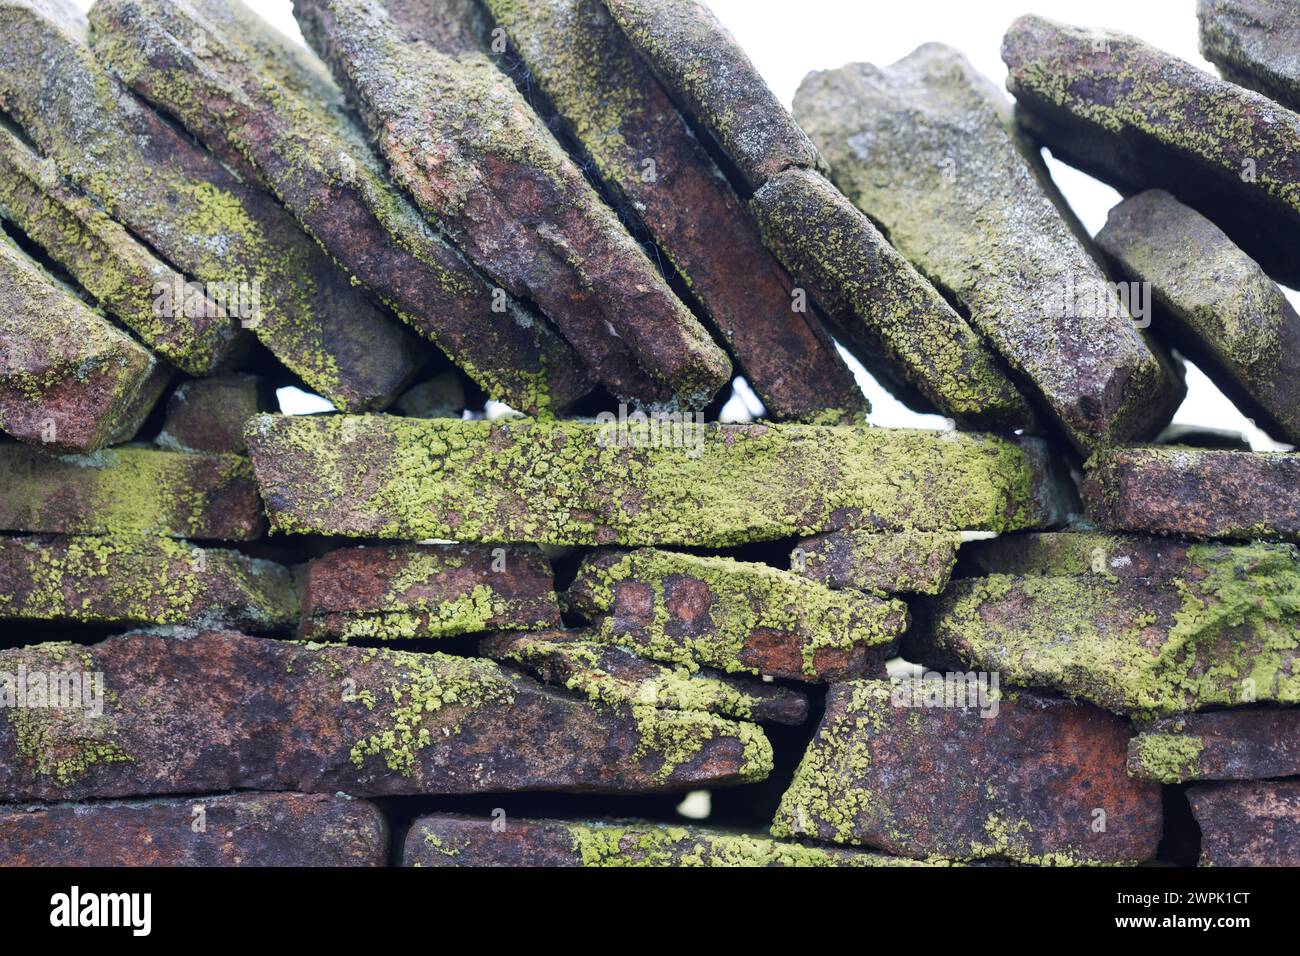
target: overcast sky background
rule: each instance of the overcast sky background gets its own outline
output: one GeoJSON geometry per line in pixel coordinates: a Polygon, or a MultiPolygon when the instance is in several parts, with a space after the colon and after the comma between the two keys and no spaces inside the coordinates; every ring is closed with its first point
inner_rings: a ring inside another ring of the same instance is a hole
{"type": "MultiPolygon", "coordinates": [[[[1131,33],[1213,73],[1199,51],[1194,0],[875,0],[705,0],[721,21],[732,31],[779,98],[788,106],[805,74],[859,60],[884,65],[900,59],[925,42],[940,41],[962,49],[975,66],[1003,88],[1006,72],[999,53],[1002,35],[1016,16],[1030,12],[1078,25],[1116,28],[1131,33]]],[[[1189,395],[1174,422],[1242,431],[1256,449],[1286,448],[1271,442],[1238,412],[1201,373],[1189,367],[1189,395]]],[[[1105,222],[1107,211],[1120,199],[1113,189],[1048,157],[1048,164],[1056,181],[1089,232],[1095,234],[1105,222]]],[[[871,421],[888,426],[918,425],[934,427],[944,423],[934,416],[916,416],[860,374],[874,408],[871,421]]],[[[289,0],[247,0],[248,4],[286,34],[302,42],[289,0]]],[[[1300,306],[1300,294],[1287,290],[1292,302],[1300,306]]],[[[88,9],[90,0],[76,0],[88,9]]]]}

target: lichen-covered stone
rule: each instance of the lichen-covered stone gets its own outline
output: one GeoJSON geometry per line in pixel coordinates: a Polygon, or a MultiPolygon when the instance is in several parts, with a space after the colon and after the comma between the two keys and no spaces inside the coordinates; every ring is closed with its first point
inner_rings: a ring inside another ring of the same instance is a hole
{"type": "MultiPolygon", "coordinates": [[[[810,308],[796,311],[792,297],[794,283],[763,245],[762,237],[728,183],[599,0],[546,0],[524,3],[513,0],[488,0],[486,5],[509,37],[540,89],[561,116],[607,185],[634,211],[695,296],[772,418],[832,424],[864,418],[867,402],[810,308]]],[[[442,0],[417,4],[423,22],[434,21],[442,0]]]]}
{"type": "Polygon", "coordinates": [[[917,612],[919,624],[909,636],[903,653],[909,660],[949,663],[956,660],[967,666],[1001,673],[1004,681],[1021,686],[1051,688],[1121,713],[1152,717],[1255,702],[1300,703],[1300,561],[1294,548],[1263,545],[1226,546],[1206,543],[1188,550],[1185,567],[1176,577],[1119,579],[1108,576],[993,575],[953,582],[944,595],[917,612]]]}
{"type": "Polygon", "coordinates": [[[157,363],[150,353],[95,312],[66,287],[57,282],[0,231],[0,428],[15,438],[59,452],[92,452],[109,443],[134,416],[141,393],[155,376],[157,363]]]}
{"type": "Polygon", "coordinates": [[[947,586],[961,542],[961,534],[953,532],[878,532],[846,530],[801,540],[791,554],[790,569],[834,589],[848,588],[891,593],[939,594],[947,586]]]}
{"type": "Polygon", "coordinates": [[[170,538],[150,536],[73,536],[0,537],[0,620],[67,622],[121,625],[161,625],[184,624],[203,627],[227,626],[254,631],[290,629],[298,618],[298,595],[289,569],[268,561],[250,558],[235,551],[200,547],[170,538]]]}
{"type": "Polygon", "coordinates": [[[1154,302],[1161,310],[1154,320],[1156,334],[1167,339],[1212,376],[1220,388],[1264,428],[1285,441],[1300,445],[1300,317],[1276,284],[1214,224],[1164,191],[1151,190],[1130,198],[1113,208],[1096,242],[1128,281],[1149,283],[1154,302]]]}
{"type": "Polygon", "coordinates": [[[1162,187],[1212,220],[1274,277],[1290,286],[1300,283],[1300,265],[1292,250],[1300,239],[1300,116],[1253,92],[1232,84],[1122,32],[1069,27],[1035,15],[1017,19],[1003,39],[1002,56],[1009,69],[1008,86],[1017,98],[1021,125],[1056,157],[1112,184],[1126,195],[1162,187]]]}
{"type": "Polygon", "coordinates": [[[185,280],[84,195],[61,181],[56,165],[38,156],[11,130],[0,125],[0,216],[12,222],[108,311],[139,336],[150,349],[191,374],[206,375],[229,358],[241,340],[238,323],[197,292],[194,307],[178,315],[162,316],[156,306],[162,289],[172,289],[185,280]]]}
{"type": "Polygon", "coordinates": [[[136,447],[106,449],[90,454],[55,457],[15,443],[0,443],[0,531],[69,534],[152,534],[184,538],[244,541],[262,537],[267,527],[248,459],[233,455],[188,454],[136,447]]]}
{"type": "Polygon", "coordinates": [[[259,416],[248,424],[249,451],[276,531],[475,542],[726,546],[852,527],[899,530],[979,529],[999,531],[1059,523],[1065,503],[1042,443],[956,433],[782,424],[664,426],[656,432],[615,423],[417,420],[385,416],[343,417],[259,416]]]}
{"type": "Polygon", "coordinates": [[[795,115],[832,164],[834,183],[861,209],[881,225],[891,241],[928,278],[950,294],[1011,368],[1026,377],[1077,445],[1086,448],[1154,433],[1167,422],[1184,393],[1166,358],[1153,352],[1082,240],[1037,156],[1029,153],[1014,133],[1005,99],[954,48],[929,43],[888,68],[859,63],[806,77],[795,99],[795,115]]]}
{"type": "Polygon", "coordinates": [[[1180,534],[1203,538],[1281,538],[1300,542],[1300,454],[1201,449],[1159,446],[1106,449],[1087,461],[1082,493],[1089,518],[1108,529],[1159,534],[1180,534]]]}
{"type": "Polygon", "coordinates": [[[0,652],[0,699],[21,705],[0,708],[0,800],[64,800],[239,790],[289,790],[360,795],[501,793],[533,790],[614,793],[667,791],[761,780],[772,768],[772,749],[760,728],[707,714],[633,706],[595,706],[554,691],[486,659],[298,643],[218,631],[124,634],[88,647],[47,643],[0,652]],[[58,695],[59,707],[42,706],[31,688],[66,687],[79,674],[82,688],[99,686],[102,709],[58,695]]]}
{"type": "Polygon", "coordinates": [[[339,795],[282,793],[246,794],[50,805],[0,806],[0,860],[7,866],[47,867],[308,866],[385,866],[388,858],[388,825],[380,809],[372,803],[339,795]]]}
{"type": "Polygon", "coordinates": [[[917,866],[917,861],[867,852],[773,840],[764,836],[685,826],[632,821],[583,821],[508,819],[504,831],[494,824],[495,818],[438,813],[416,819],[404,840],[403,866],[470,867],[744,867],[917,866]]]}
{"type": "Polygon", "coordinates": [[[448,636],[495,630],[533,630],[559,626],[560,615],[547,558],[534,548],[496,548],[449,545],[411,545],[339,549],[309,563],[303,598],[300,635],[308,639],[389,639],[448,636]]]}
{"type": "Polygon", "coordinates": [[[1133,863],[1154,858],[1161,835],[1162,811],[1159,785],[1130,779],[1125,770],[1128,723],[1097,708],[1020,692],[1003,694],[988,708],[928,705],[925,698],[884,681],[854,681],[830,687],[824,717],[780,805],[772,829],[773,836],[806,838],[872,847],[908,857],[997,858],[1032,864],[1133,863]]]}
{"type": "Polygon", "coordinates": [[[460,365],[491,397],[533,415],[564,407],[587,391],[592,383],[578,358],[550,327],[510,298],[498,294],[432,229],[391,183],[367,144],[339,107],[341,96],[320,64],[292,46],[238,0],[100,0],[90,12],[95,54],[134,90],[180,120],[210,148],[233,163],[250,166],[253,176],[276,195],[333,258],[460,365]]]}
{"type": "Polygon", "coordinates": [[[905,604],[851,591],[834,591],[793,573],[762,564],[650,549],[599,551],[585,558],[566,596],[567,604],[593,621],[597,638],[623,645],[651,658],[691,668],[706,666],[728,672],[821,682],[863,676],[868,662],[868,648],[892,644],[908,626],[908,612],[905,604]]]}
{"type": "Polygon", "coordinates": [[[1291,867],[1300,866],[1300,780],[1200,783],[1188,789],[1187,797],[1201,832],[1200,866],[1256,866],[1291,867]]]}
{"type": "Polygon", "coordinates": [[[274,406],[268,383],[251,374],[229,374],[182,382],[177,386],[168,400],[163,427],[155,441],[159,447],[176,451],[243,454],[248,450],[243,431],[247,419],[274,406]]]}
{"type": "Polygon", "coordinates": [[[511,294],[535,303],[555,324],[614,396],[643,403],[703,408],[731,376],[730,361],[667,284],[506,75],[484,53],[444,51],[408,38],[386,13],[382,0],[298,0],[294,10],[304,33],[354,99],[395,179],[409,191],[418,206],[491,279],[511,294]]]}
{"type": "Polygon", "coordinates": [[[777,99],[735,39],[699,0],[603,0],[608,10],[636,49],[690,116],[713,137],[733,161],[751,189],[757,189],[775,175],[791,167],[817,168],[824,165],[812,143],[777,99]]]}
{"type": "MultiPolygon", "coordinates": [[[[1012,575],[1098,575],[1109,580],[1146,579],[1169,581],[1181,578],[1209,555],[1231,555],[1227,548],[1208,548],[1196,542],[1169,538],[1085,531],[1010,534],[964,544],[959,555],[959,570],[967,572],[966,576],[999,574],[1012,575]]],[[[1282,557],[1294,554],[1294,549],[1287,545],[1259,546],[1260,555],[1272,551],[1282,557]]]]}
{"type": "Polygon", "coordinates": [[[708,670],[693,670],[685,665],[668,666],[642,657],[632,651],[600,639],[589,629],[494,635],[480,642],[480,655],[527,668],[546,683],[560,686],[596,701],[647,705],[669,709],[703,711],[742,720],[799,725],[808,717],[808,699],[802,692],[772,684],[740,679],[708,670]]]}
{"type": "MultiPolygon", "coordinates": [[[[84,42],[86,22],[74,8],[33,0],[0,1],[0,106],[61,174],[178,272],[201,283],[209,301],[220,298],[288,368],[341,409],[361,410],[384,406],[399,392],[422,359],[420,341],[382,313],[301,229],[295,220],[265,192],[240,177],[148,109],[99,64],[84,42]]],[[[165,294],[158,307],[174,315],[185,310],[190,295],[165,294]]]]}
{"type": "Polygon", "coordinates": [[[1154,721],[1129,743],[1128,767],[1131,775],[1164,783],[1179,783],[1191,780],[1226,780],[1300,776],[1300,709],[1246,708],[1172,717],[1154,721]]]}
{"type": "Polygon", "coordinates": [[[901,381],[904,399],[915,389],[923,401],[966,426],[1012,429],[1032,426],[1035,417],[1022,396],[1000,368],[996,356],[973,329],[879,232],[874,225],[826,179],[811,169],[789,169],[773,177],[754,194],[749,205],[762,230],[765,241],[829,313],[838,333],[869,370],[892,385],[901,381]]]}
{"type": "Polygon", "coordinates": [[[1300,111],[1300,11],[1291,0],[1198,0],[1197,9],[1200,31],[1200,48],[1204,57],[1215,64],[1225,79],[1264,94],[1290,109],[1300,111]]]}

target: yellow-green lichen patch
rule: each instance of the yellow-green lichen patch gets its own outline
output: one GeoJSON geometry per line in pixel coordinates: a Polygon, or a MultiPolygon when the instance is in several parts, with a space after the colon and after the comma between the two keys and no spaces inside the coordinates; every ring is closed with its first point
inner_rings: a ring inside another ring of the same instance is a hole
{"type": "Polygon", "coordinates": [[[1200,756],[1204,748],[1204,741],[1199,736],[1171,733],[1142,733],[1132,740],[1129,751],[1130,771],[1134,775],[1164,783],[1176,783],[1195,778],[1200,756]]]}
{"type": "Polygon", "coordinates": [[[659,761],[656,777],[663,782],[669,780],[678,768],[689,763],[700,754],[707,743],[719,737],[738,739],[743,748],[738,775],[741,782],[750,783],[766,779],[773,769],[773,754],[770,742],[759,726],[745,722],[734,722],[701,712],[667,710],[644,704],[632,704],[629,709],[641,739],[632,758],[651,758],[659,761]]]}

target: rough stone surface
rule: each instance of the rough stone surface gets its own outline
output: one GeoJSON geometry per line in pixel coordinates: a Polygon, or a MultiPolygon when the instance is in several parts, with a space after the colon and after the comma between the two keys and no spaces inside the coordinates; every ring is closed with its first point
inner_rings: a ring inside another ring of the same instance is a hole
{"type": "Polygon", "coordinates": [[[1108,182],[1126,195],[1161,187],[1210,218],[1274,277],[1290,286],[1300,285],[1300,264],[1292,252],[1300,238],[1300,115],[1123,33],[1070,27],[1034,15],[1017,19],[1003,40],[1002,56],[1009,68],[1008,86],[1017,99],[1022,126],[1058,158],[1108,182]]]}
{"type": "Polygon", "coordinates": [[[566,596],[566,603],[595,622],[595,635],[652,658],[692,668],[703,665],[729,672],[822,682],[864,675],[870,647],[889,645],[908,627],[906,604],[852,591],[833,591],[796,574],[762,564],[649,549],[602,551],[585,558],[566,596]]]}
{"type": "Polygon", "coordinates": [[[57,805],[0,806],[0,859],[8,866],[48,867],[237,866],[385,866],[388,859],[388,826],[380,809],[370,802],[323,794],[266,793],[57,805]]]}
{"type": "Polygon", "coordinates": [[[889,244],[870,221],[824,177],[809,169],[790,169],[772,178],[753,195],[749,205],[770,247],[829,313],[841,337],[872,373],[899,389],[906,400],[914,390],[930,405],[968,427],[1021,428],[1032,426],[1034,417],[1023,397],[1003,372],[994,353],[942,296],[889,244]]]}
{"type": "Polygon", "coordinates": [[[707,714],[640,707],[592,707],[482,659],[334,646],[306,645],[223,632],[157,634],[142,632],[107,639],[89,648],[55,643],[0,651],[0,672],[16,679],[0,683],[0,693],[25,686],[27,705],[0,709],[0,800],[66,800],[237,790],[290,790],[358,795],[444,794],[538,790],[608,793],[665,791],[761,780],[771,770],[772,750],[760,728],[707,714]],[[66,674],[102,675],[102,716],[81,702],[57,708],[34,706],[31,687],[67,684],[66,674]]]}
{"type": "Polygon", "coordinates": [[[939,594],[947,586],[961,542],[961,534],[949,532],[875,532],[848,530],[802,539],[791,554],[791,570],[834,589],[848,588],[891,593],[939,594]]]}
{"type": "Polygon", "coordinates": [[[173,317],[161,316],[155,306],[164,289],[174,289],[185,279],[161,260],[85,196],[61,181],[56,165],[33,152],[13,131],[0,125],[0,216],[14,224],[106,309],[140,337],[151,350],[193,375],[208,374],[230,357],[241,340],[238,324],[199,292],[194,292],[194,308],[173,317]]]}
{"type": "Polygon", "coordinates": [[[1037,156],[1029,154],[1013,131],[1005,99],[954,48],[929,43],[888,68],[859,64],[807,76],[795,98],[796,117],[831,161],[835,185],[884,228],[891,242],[929,278],[951,295],[1012,369],[1028,379],[1077,445],[1086,448],[1156,433],[1168,421],[1184,392],[1165,358],[1154,353],[1083,242],[1037,156]]]}
{"type": "Polygon", "coordinates": [[[253,540],[265,534],[266,522],[248,459],[233,455],[188,454],[133,447],[106,449],[91,454],[54,457],[18,444],[0,443],[0,530],[14,532],[74,534],[155,534],[173,537],[240,541],[253,540]]]}
{"type": "Polygon", "coordinates": [[[527,668],[546,683],[562,686],[595,701],[610,703],[646,704],[669,709],[707,711],[736,719],[797,725],[803,723],[808,713],[808,698],[801,692],[771,684],[734,678],[714,671],[692,669],[686,665],[666,666],[642,657],[628,649],[607,643],[588,629],[490,636],[480,643],[480,655],[527,668]]]}
{"type": "Polygon", "coordinates": [[[687,408],[703,408],[730,377],[730,361],[668,285],[504,73],[486,55],[470,52],[445,53],[430,45],[409,40],[387,14],[380,0],[297,0],[295,13],[305,35],[355,100],[396,180],[410,192],[419,207],[488,277],[513,295],[532,301],[552,320],[613,395],[645,403],[678,403],[687,408]]]}
{"type": "Polygon", "coordinates": [[[773,176],[790,167],[818,167],[824,165],[812,143],[773,94],[736,40],[699,0],[604,0],[605,6],[637,50],[688,113],[720,144],[752,189],[757,189],[773,176]]]}
{"type": "Polygon", "coordinates": [[[290,629],[298,619],[298,595],[288,569],[272,562],[250,558],[234,551],[198,547],[168,537],[134,536],[75,536],[0,537],[0,621],[59,621],[97,624],[226,626],[255,631],[290,629]]]}
{"type": "Polygon", "coordinates": [[[1125,770],[1128,723],[1096,708],[1022,693],[1003,693],[995,713],[985,717],[977,708],[926,706],[921,699],[884,681],[857,681],[831,686],[825,716],[779,808],[772,829],[773,835],[869,846],[910,857],[1001,858],[1027,863],[1138,862],[1154,858],[1163,826],[1160,786],[1130,779],[1125,770]]]}
{"type": "Polygon", "coordinates": [[[243,431],[246,421],[260,412],[269,410],[274,404],[269,384],[253,375],[229,374],[184,382],[177,386],[168,400],[163,428],[154,442],[162,448],[177,451],[244,454],[248,450],[243,431]]]}
{"type": "Polygon", "coordinates": [[[916,661],[959,661],[978,669],[1001,672],[1003,680],[1020,686],[1048,687],[1121,713],[1160,716],[1252,702],[1300,703],[1300,563],[1294,548],[1259,544],[1230,547],[1208,543],[1188,550],[1181,573],[1167,580],[1106,576],[993,575],[957,581],[939,598],[917,611],[918,625],[909,636],[903,656],[916,661]]]}
{"type": "Polygon", "coordinates": [[[505,831],[493,829],[493,818],[443,814],[419,817],[408,832],[403,849],[404,866],[471,867],[501,866],[522,867],[762,867],[917,866],[915,861],[879,854],[771,840],[767,837],[694,827],[634,821],[509,820],[505,831]]]}
{"type": "MultiPolygon", "coordinates": [[[[964,544],[960,552],[958,569],[970,573],[966,576],[1000,574],[1013,575],[1099,575],[1109,580],[1132,579],[1176,580],[1193,570],[1198,560],[1209,554],[1229,554],[1223,549],[1209,549],[1195,542],[1151,536],[1111,534],[1091,531],[1010,534],[964,544]]],[[[1293,553],[1287,546],[1278,545],[1274,550],[1281,556],[1293,553]]]]}
{"type": "Polygon", "coordinates": [[[1248,708],[1166,718],[1147,725],[1129,744],[1128,768],[1131,775],[1164,783],[1179,783],[1191,780],[1224,780],[1300,776],[1300,709],[1260,709],[1248,708]]]}
{"type": "Polygon", "coordinates": [[[334,259],[393,308],[407,323],[435,343],[474,378],[489,396],[531,414],[562,408],[586,392],[592,383],[579,359],[548,325],[510,299],[498,296],[455,250],[433,232],[392,184],[360,134],[338,106],[341,96],[320,64],[295,48],[236,0],[101,0],[91,10],[95,54],[133,89],[180,120],[210,148],[229,161],[250,166],[256,179],[272,190],[334,259]]]}
{"type": "Polygon", "coordinates": [[[1116,530],[1213,538],[1281,538],[1300,541],[1300,454],[1201,449],[1158,446],[1108,449],[1089,460],[1082,490],[1088,516],[1099,525],[1116,530]]]}
{"type": "MultiPolygon", "coordinates": [[[[177,271],[203,284],[209,298],[221,298],[271,351],[314,390],[341,408],[358,411],[386,405],[400,391],[423,357],[420,342],[375,306],[301,229],[296,221],[266,193],[237,175],[143,105],[99,64],[84,43],[86,21],[75,9],[37,0],[4,0],[0,5],[0,106],[65,177],[177,271]]],[[[184,312],[188,304],[172,298],[159,303],[165,313],[184,312]]]]}
{"type": "Polygon", "coordinates": [[[1160,312],[1154,320],[1156,334],[1166,338],[1213,377],[1216,383],[1261,426],[1283,441],[1300,445],[1300,318],[1279,287],[1214,224],[1164,191],[1153,190],[1134,196],[1112,209],[1096,242],[1128,281],[1150,283],[1151,294],[1160,312]]]}
{"type": "Polygon", "coordinates": [[[1264,94],[1294,111],[1300,111],[1300,10],[1289,0],[1198,0],[1197,11],[1200,28],[1200,48],[1204,57],[1216,65],[1224,79],[1264,94]]]}
{"type": "Polygon", "coordinates": [[[89,452],[108,444],[131,417],[142,391],[154,375],[157,363],[151,354],[95,312],[67,288],[57,282],[0,231],[0,428],[15,438],[59,452],[89,452]]]}
{"type": "Polygon", "coordinates": [[[486,5],[518,51],[534,79],[623,204],[633,209],[702,306],[772,418],[833,424],[865,418],[868,406],[852,375],[810,309],[793,309],[793,281],[766,249],[753,221],[659,84],[598,0],[545,0],[535,3],[489,0],[486,5]]]}
{"type": "Polygon", "coordinates": [[[1188,789],[1187,796],[1201,831],[1201,866],[1300,866],[1300,780],[1271,782],[1202,783],[1188,789]]]}
{"type": "Polygon", "coordinates": [[[402,394],[395,404],[395,411],[403,415],[422,418],[449,418],[460,419],[466,407],[465,388],[459,375],[453,370],[448,370],[428,380],[415,385],[402,394]]]}
{"type": "Polygon", "coordinates": [[[406,546],[350,548],[334,551],[309,563],[302,606],[301,637],[308,639],[332,639],[442,637],[492,630],[531,630],[559,626],[560,618],[550,565],[536,548],[496,548],[449,545],[406,546]]]}
{"type": "Polygon", "coordinates": [[[980,435],[788,424],[682,426],[657,432],[675,439],[651,446],[652,435],[612,423],[418,420],[383,416],[343,417],[258,416],[248,426],[250,452],[275,530],[284,532],[489,542],[513,541],[552,544],[687,545],[717,547],[810,534],[846,527],[899,530],[982,529],[999,531],[1059,523],[1066,503],[1042,445],[1032,440],[1016,443],[980,435]]]}

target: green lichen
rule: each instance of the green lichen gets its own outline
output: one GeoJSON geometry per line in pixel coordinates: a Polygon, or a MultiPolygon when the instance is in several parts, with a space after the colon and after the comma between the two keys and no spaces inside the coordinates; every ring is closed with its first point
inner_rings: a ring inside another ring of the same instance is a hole
{"type": "Polygon", "coordinates": [[[820,532],[833,522],[899,530],[1012,530],[1055,520],[1034,454],[1019,445],[980,435],[805,425],[706,426],[697,456],[680,447],[621,447],[605,425],[581,422],[416,420],[385,417],[316,417],[258,416],[247,431],[274,526],[284,532],[487,542],[522,541],[569,545],[670,543],[718,547],[820,532]]]}
{"type": "Polygon", "coordinates": [[[646,630],[637,625],[627,628],[617,615],[603,616],[596,626],[600,637],[635,648],[651,657],[695,669],[704,664],[728,672],[761,673],[763,669],[745,658],[756,635],[786,635],[798,647],[804,678],[818,679],[818,653],[890,643],[906,624],[906,606],[849,591],[833,591],[803,577],[762,564],[741,562],[726,557],[705,557],[642,548],[610,560],[599,556],[584,563],[571,591],[582,608],[604,613],[614,610],[616,590],[627,581],[653,591],[653,621],[646,630]],[[689,586],[692,590],[687,600],[692,606],[707,593],[705,617],[685,621],[672,609],[671,587],[681,596],[689,586]]]}
{"type": "Polygon", "coordinates": [[[742,754],[738,776],[744,784],[765,780],[773,768],[773,754],[770,742],[760,728],[754,724],[725,720],[712,714],[699,712],[667,710],[645,704],[632,704],[630,711],[639,735],[638,745],[633,754],[633,760],[647,756],[658,757],[660,761],[655,777],[661,781],[669,781],[677,768],[689,763],[698,756],[708,742],[718,738],[737,738],[742,746],[742,754]]]}
{"type": "Polygon", "coordinates": [[[1153,717],[1253,702],[1300,703],[1300,568],[1294,548],[1263,544],[1232,546],[1206,544],[1189,547],[1185,571],[1171,581],[1112,582],[1103,577],[992,576],[960,583],[951,588],[935,618],[934,640],[978,668],[1001,672],[1006,681],[1023,686],[1050,687],[1123,713],[1153,717]]]}
{"type": "Polygon", "coordinates": [[[1134,775],[1164,783],[1178,783],[1196,777],[1200,756],[1204,748],[1204,740],[1199,736],[1170,733],[1142,733],[1130,742],[1130,770],[1134,775]]]}

